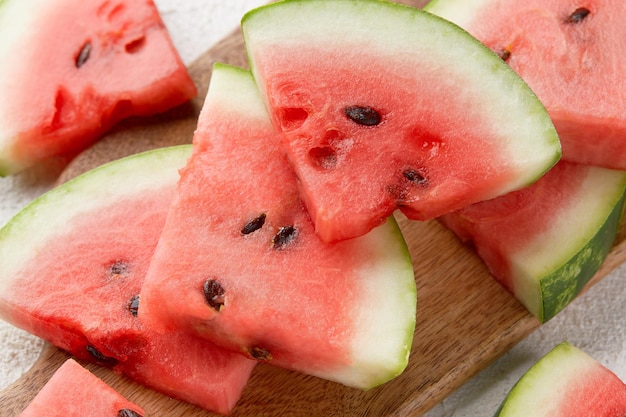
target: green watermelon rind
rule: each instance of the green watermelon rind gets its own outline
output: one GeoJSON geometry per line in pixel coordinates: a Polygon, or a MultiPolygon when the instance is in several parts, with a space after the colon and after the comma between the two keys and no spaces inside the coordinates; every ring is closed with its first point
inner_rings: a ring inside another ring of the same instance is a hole
{"type": "Polygon", "coordinates": [[[119,159],[100,166],[78,176],[54,188],[35,199],[21,210],[0,229],[0,292],[11,284],[11,279],[20,266],[25,265],[36,252],[44,251],[53,236],[63,232],[65,225],[70,224],[73,217],[81,213],[85,213],[101,208],[103,201],[111,202],[110,194],[114,194],[119,198],[132,197],[141,192],[152,188],[159,189],[165,184],[176,182],[178,178],[178,168],[182,168],[191,153],[192,145],[178,145],[143,152],[119,159]],[[170,167],[177,169],[164,169],[170,167]]]}
{"type": "Polygon", "coordinates": [[[624,203],[624,194],[614,207],[606,221],[589,242],[573,257],[563,266],[551,274],[542,279],[540,285],[542,296],[542,306],[538,319],[543,322],[550,320],[576,298],[599,269],[608,255],[615,241],[622,219],[624,203]],[[566,279],[575,275],[577,279],[566,279]]]}
{"type": "Polygon", "coordinates": [[[500,194],[522,188],[533,183],[550,169],[561,157],[560,140],[545,107],[525,81],[492,51],[461,27],[432,13],[405,5],[377,0],[341,1],[284,0],[251,10],[243,16],[241,23],[249,66],[267,103],[268,99],[264,81],[255,65],[254,51],[258,43],[279,42],[283,45],[310,41],[314,32],[316,42],[328,41],[329,44],[345,42],[348,35],[355,39],[369,39],[369,49],[391,56],[407,55],[407,46],[424,48],[430,59],[419,63],[435,66],[438,72],[445,66],[456,82],[481,85],[474,90],[476,99],[474,106],[488,106],[491,119],[482,121],[496,131],[507,131],[502,137],[517,135],[504,146],[510,154],[511,163],[519,165],[522,172],[501,190],[500,194]],[[264,29],[263,40],[250,39],[250,31],[258,25],[269,25],[273,30],[264,29]],[[365,24],[363,20],[355,19],[354,10],[360,10],[360,15],[370,19],[371,25],[365,24]],[[460,57],[465,57],[462,65],[451,64],[460,57]],[[523,113],[527,116],[515,119],[510,115],[523,113]],[[315,29],[311,25],[312,20],[321,26],[315,29]],[[336,26],[341,28],[339,34],[335,30],[336,26]],[[430,36],[427,40],[421,36],[430,36]]]}
{"type": "Polygon", "coordinates": [[[537,236],[534,240],[534,244],[519,252],[512,255],[512,269],[517,270],[514,294],[540,322],[545,323],[556,315],[577,297],[604,262],[614,243],[620,227],[625,207],[626,179],[626,172],[595,167],[591,167],[587,179],[587,184],[579,197],[579,202],[557,219],[561,224],[555,226],[544,235],[537,236]]]}

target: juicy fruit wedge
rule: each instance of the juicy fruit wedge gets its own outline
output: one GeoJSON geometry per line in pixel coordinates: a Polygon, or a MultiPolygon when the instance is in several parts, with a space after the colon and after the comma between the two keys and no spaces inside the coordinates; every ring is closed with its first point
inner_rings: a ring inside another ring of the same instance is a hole
{"type": "Polygon", "coordinates": [[[411,261],[399,228],[391,218],[371,233],[359,239],[326,245],[317,237],[296,189],[297,180],[287,161],[250,73],[230,66],[218,65],[214,68],[207,97],[200,116],[194,140],[194,153],[181,175],[177,195],[155,253],[141,295],[143,306],[139,317],[155,328],[167,329],[188,326],[214,342],[258,360],[361,388],[368,388],[382,383],[401,373],[407,364],[415,326],[416,288],[411,261]]]}
{"type": "Polygon", "coordinates": [[[276,127],[282,132],[284,145],[300,181],[301,193],[319,236],[325,241],[335,241],[361,235],[382,222],[398,207],[412,220],[431,219],[475,202],[495,197],[532,183],[560,159],[560,144],[553,126],[543,106],[527,86],[502,60],[457,26],[420,10],[396,4],[376,0],[352,1],[295,0],[280,2],[256,9],[244,16],[242,26],[251,68],[276,127]]]}
{"type": "Polygon", "coordinates": [[[151,0],[56,0],[1,0],[0,6],[0,98],[0,175],[12,174],[45,159],[56,156],[71,157],[89,145],[115,123],[125,117],[158,113],[187,101],[196,94],[195,86],[171,41],[157,9],[151,0]]]}
{"type": "Polygon", "coordinates": [[[174,329],[166,334],[157,333],[140,322],[136,314],[143,308],[138,297],[148,266],[167,216],[168,206],[174,197],[179,169],[184,166],[191,152],[190,145],[157,150],[132,156],[95,169],[44,194],[16,215],[0,232],[0,318],[36,335],[82,359],[110,367],[136,381],[165,394],[216,412],[228,413],[239,399],[256,362],[218,347],[189,331],[174,329]]]}
{"type": "Polygon", "coordinates": [[[543,323],[553,317],[574,299],[598,270],[612,246],[619,228],[624,206],[624,193],[626,189],[626,172],[560,161],[556,166],[531,186],[495,199],[478,203],[442,217],[442,222],[451,229],[463,240],[472,242],[496,279],[511,292],[543,323]]]}
{"type": "Polygon", "coordinates": [[[455,0],[434,0],[426,6],[426,10],[452,21],[461,26],[498,54],[528,83],[545,105],[560,136],[563,148],[563,158],[571,161],[626,170],[626,60],[623,54],[614,52],[622,49],[626,31],[623,21],[626,10],[626,3],[620,0],[574,2],[570,0],[481,0],[477,1],[455,0]]]}
{"type": "Polygon", "coordinates": [[[72,359],[68,359],[57,370],[19,417],[100,417],[105,416],[118,417],[142,417],[144,413],[143,409],[125,398],[102,380],[72,359]]]}
{"type": "Polygon", "coordinates": [[[581,416],[610,417],[626,415],[626,385],[610,370],[584,352],[567,342],[563,342],[550,351],[526,372],[511,390],[496,413],[496,417],[574,417],[581,416]]]}

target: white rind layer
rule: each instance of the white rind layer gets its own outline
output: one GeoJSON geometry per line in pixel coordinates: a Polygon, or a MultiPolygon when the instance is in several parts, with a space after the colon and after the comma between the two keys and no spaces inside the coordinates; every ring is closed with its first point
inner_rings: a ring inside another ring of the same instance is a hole
{"type": "Polygon", "coordinates": [[[377,247],[376,253],[383,255],[370,265],[364,265],[361,273],[365,300],[362,304],[372,307],[359,310],[355,327],[361,331],[355,338],[352,344],[352,367],[342,370],[338,370],[336,374],[330,373],[326,378],[341,381],[345,384],[360,387],[373,387],[381,384],[403,371],[408,362],[415,330],[415,315],[417,298],[414,272],[409,253],[397,224],[390,218],[387,223],[358,238],[368,242],[368,246],[377,247]]]}
{"type": "Polygon", "coordinates": [[[487,10],[491,5],[495,4],[498,0],[445,0],[431,0],[423,9],[429,12],[441,16],[450,21],[462,27],[464,27],[474,19],[476,10],[487,10]]]}

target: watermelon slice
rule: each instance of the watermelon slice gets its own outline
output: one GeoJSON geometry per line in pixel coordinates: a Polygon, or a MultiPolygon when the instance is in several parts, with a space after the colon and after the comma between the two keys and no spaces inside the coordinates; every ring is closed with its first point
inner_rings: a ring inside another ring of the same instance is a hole
{"type": "Polygon", "coordinates": [[[457,26],[417,9],[384,1],[368,0],[360,1],[288,0],[255,9],[243,17],[242,26],[251,68],[277,128],[281,130],[285,147],[300,181],[301,193],[320,237],[327,242],[359,236],[382,222],[397,207],[411,219],[424,220],[433,218],[475,202],[495,197],[534,182],[560,158],[560,145],[554,128],[542,105],[528,87],[502,60],[457,26]]]}
{"type": "Polygon", "coordinates": [[[298,195],[295,175],[287,161],[277,133],[273,128],[250,73],[230,66],[216,64],[194,138],[194,153],[181,175],[177,194],[142,288],[140,318],[154,328],[192,327],[203,337],[255,359],[360,388],[367,388],[383,383],[399,374],[406,367],[412,341],[416,315],[416,287],[409,253],[398,227],[392,218],[363,238],[327,245],[318,238],[298,195]]]}
{"type": "Polygon", "coordinates": [[[613,372],[581,350],[567,342],[563,342],[551,350],[525,373],[508,394],[497,412],[495,417],[577,417],[582,416],[605,417],[617,417],[626,415],[626,385],[613,372]]]}
{"type": "Polygon", "coordinates": [[[116,417],[142,417],[144,413],[143,409],[125,398],[102,380],[83,367],[73,359],[69,359],[61,365],[19,417],[101,417],[105,416],[116,417]]]}
{"type": "Polygon", "coordinates": [[[624,205],[624,195],[626,188],[626,172],[560,161],[557,165],[530,187],[491,200],[478,203],[441,217],[441,221],[465,241],[471,241],[497,280],[510,291],[543,323],[552,318],[576,297],[602,264],[612,246],[619,228],[624,205]]]}
{"type": "Polygon", "coordinates": [[[174,197],[179,168],[183,167],[191,152],[191,146],[187,145],[139,154],[104,166],[66,183],[38,198],[14,217],[0,232],[0,315],[3,319],[40,337],[82,359],[107,366],[165,394],[220,413],[227,413],[233,408],[244,388],[256,362],[218,347],[191,332],[175,329],[165,334],[157,333],[140,322],[136,312],[142,308],[138,296],[152,255],[165,222],[169,204],[174,197]]]}
{"type": "Polygon", "coordinates": [[[0,6],[0,98],[0,175],[9,175],[48,158],[57,156],[70,157],[86,147],[119,120],[130,116],[155,114],[185,102],[196,94],[196,88],[172,43],[156,7],[151,0],[1,0],[0,6]]]}
{"type": "Polygon", "coordinates": [[[477,1],[455,0],[433,0],[425,9],[463,27],[504,59],[530,86],[546,106],[562,141],[564,160],[625,170],[626,165],[626,60],[621,52],[626,34],[626,25],[622,22],[626,12],[626,3],[621,0],[589,0],[582,2],[567,0],[481,0],[477,1]]]}

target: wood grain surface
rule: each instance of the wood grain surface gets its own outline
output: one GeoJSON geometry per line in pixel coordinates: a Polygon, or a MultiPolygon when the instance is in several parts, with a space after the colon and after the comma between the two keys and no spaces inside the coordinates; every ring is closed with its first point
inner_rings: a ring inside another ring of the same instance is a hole
{"type": "MultiPolygon", "coordinates": [[[[418,291],[417,325],[409,365],[402,375],[383,386],[367,391],[362,391],[264,364],[257,366],[241,400],[231,415],[236,417],[283,416],[420,416],[541,325],[516,300],[492,279],[483,264],[470,247],[463,245],[446,229],[437,222],[412,222],[399,215],[398,219],[413,259],[418,291]]],[[[190,142],[209,81],[212,64],[216,61],[245,66],[245,58],[241,33],[236,31],[209,50],[190,66],[190,71],[200,90],[200,95],[193,101],[163,115],[145,119],[135,119],[122,123],[109,135],[72,161],[58,179],[62,182],[100,164],[137,152],[157,147],[190,142]]],[[[83,364],[121,393],[144,408],[149,416],[176,417],[208,416],[212,414],[198,408],[161,395],[97,365],[83,364]]],[[[22,378],[0,393],[0,417],[16,417],[68,355],[47,344],[35,365],[22,378]]],[[[623,230],[608,258],[589,286],[594,284],[626,260],[626,247],[623,230]]],[[[405,1],[420,7],[424,1],[405,1]]]]}

